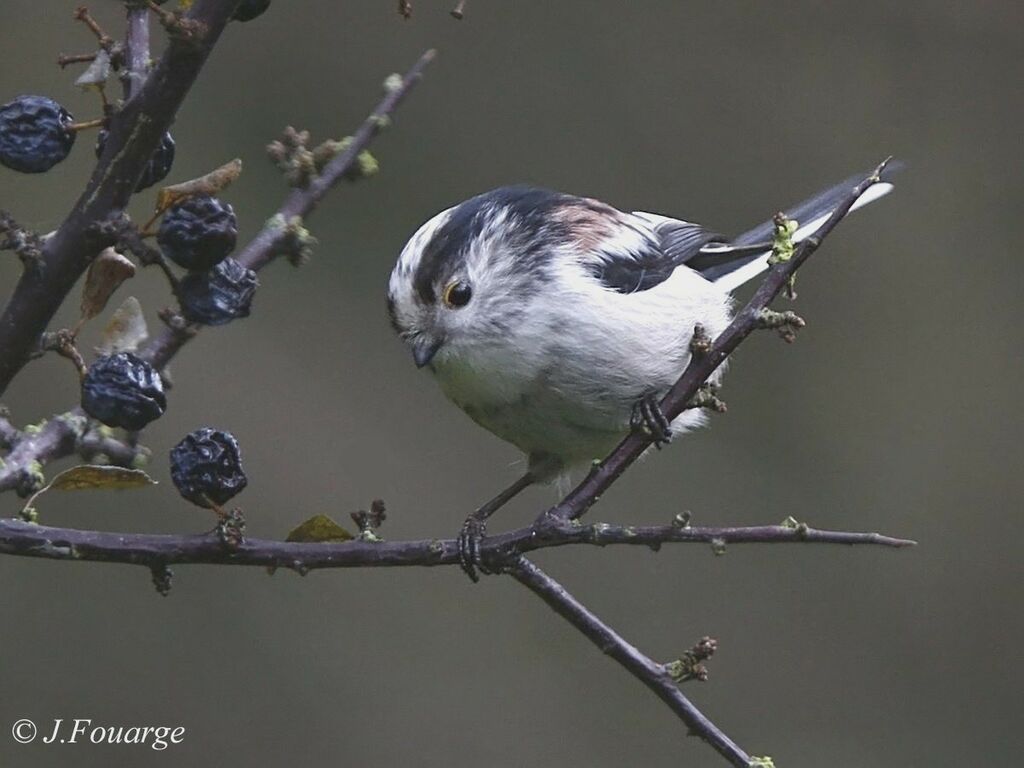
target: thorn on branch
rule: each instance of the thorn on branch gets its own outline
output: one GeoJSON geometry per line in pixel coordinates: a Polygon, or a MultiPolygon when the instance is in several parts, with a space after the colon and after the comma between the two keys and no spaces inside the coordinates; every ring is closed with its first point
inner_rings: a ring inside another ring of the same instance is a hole
{"type": "Polygon", "coordinates": [[[704,663],[710,659],[717,649],[717,641],[709,637],[704,637],[691,648],[684,652],[681,657],[664,665],[665,670],[676,683],[681,683],[691,680],[703,682],[708,679],[709,673],[704,663]]]}
{"type": "Polygon", "coordinates": [[[64,328],[56,331],[44,333],[41,342],[41,348],[46,351],[54,351],[59,355],[70,360],[76,368],[80,379],[86,375],[87,367],[75,343],[76,331],[64,328]]]}
{"type": "Polygon", "coordinates": [[[158,594],[164,597],[168,596],[171,590],[173,582],[173,571],[165,564],[160,563],[151,567],[152,582],[158,594]]]}
{"type": "Polygon", "coordinates": [[[57,64],[62,70],[71,64],[91,62],[96,59],[97,53],[75,54],[68,54],[60,53],[57,58],[57,64]]]}
{"type": "Polygon", "coordinates": [[[91,15],[86,6],[80,6],[75,9],[74,14],[75,19],[82,22],[97,38],[99,46],[104,49],[109,51],[114,43],[114,39],[105,33],[101,27],[91,15]]]}
{"type": "Polygon", "coordinates": [[[198,44],[206,32],[206,25],[194,19],[188,18],[178,11],[165,11],[156,3],[151,0],[146,4],[152,12],[156,14],[161,24],[171,38],[180,40],[189,43],[198,44]]]}
{"type": "Polygon", "coordinates": [[[766,308],[760,311],[757,318],[757,328],[777,330],[781,338],[789,344],[796,340],[796,332],[806,326],[806,321],[794,312],[788,311],[779,312],[766,308]]]}
{"type": "Polygon", "coordinates": [[[682,529],[689,528],[692,514],[690,510],[685,510],[684,512],[676,514],[673,518],[672,523],[672,528],[682,529]]]}
{"type": "Polygon", "coordinates": [[[461,21],[464,17],[465,7],[467,0],[459,0],[454,8],[450,11],[450,15],[454,18],[461,21]]]}

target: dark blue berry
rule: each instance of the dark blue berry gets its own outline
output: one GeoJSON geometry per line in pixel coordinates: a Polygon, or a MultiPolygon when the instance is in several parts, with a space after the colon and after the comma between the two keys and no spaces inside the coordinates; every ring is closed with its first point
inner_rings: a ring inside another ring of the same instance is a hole
{"type": "Polygon", "coordinates": [[[148,363],[128,351],[98,358],[89,368],[81,386],[81,402],[83,410],[89,415],[107,425],[135,431],[140,430],[163,414],[166,408],[166,399],[159,373],[148,363]]]}
{"type": "Polygon", "coordinates": [[[232,18],[235,20],[245,22],[253,19],[261,15],[269,8],[270,0],[243,0],[236,9],[232,18]]]}
{"type": "Polygon", "coordinates": [[[223,325],[237,318],[247,317],[250,312],[250,305],[258,284],[255,272],[231,258],[226,258],[207,273],[189,273],[179,282],[178,297],[182,312],[188,320],[206,325],[223,325]]]}
{"type": "Polygon", "coordinates": [[[234,248],[237,240],[237,221],[231,206],[214,197],[202,195],[189,198],[171,207],[163,217],[157,236],[158,243],[165,255],[179,265],[191,271],[202,272],[210,269],[225,258],[234,248]]]}
{"type": "MultiPolygon", "coordinates": [[[[136,187],[134,192],[140,192],[163,180],[170,172],[175,156],[175,141],[169,132],[165,132],[157,148],[150,158],[136,187]]],[[[102,129],[98,133],[95,151],[96,157],[100,158],[104,149],[108,135],[108,130],[102,129]]]]}
{"type": "Polygon", "coordinates": [[[222,506],[247,486],[247,478],[242,467],[240,450],[237,439],[229,432],[206,427],[191,432],[170,451],[171,478],[179,493],[187,500],[201,507],[222,506]]]}
{"type": "Polygon", "coordinates": [[[43,96],[23,95],[0,107],[0,163],[13,170],[25,173],[44,173],[66,158],[75,142],[76,132],[66,129],[73,121],[71,114],[53,100],[43,96]]]}

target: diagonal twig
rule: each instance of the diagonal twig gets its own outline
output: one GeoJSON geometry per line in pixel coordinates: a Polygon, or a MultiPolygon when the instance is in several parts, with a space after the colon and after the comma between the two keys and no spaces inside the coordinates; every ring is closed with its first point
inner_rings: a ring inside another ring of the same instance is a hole
{"type": "MultiPolygon", "coordinates": [[[[859,183],[850,188],[850,192],[813,236],[801,241],[790,258],[772,265],[752,298],[703,354],[693,355],[686,369],[659,404],[669,422],[682,412],[703,384],[737,347],[740,343],[761,326],[762,313],[779,294],[798,270],[846,215],[860,196],[872,185],[879,182],[890,159],[886,159],[859,183]]],[[[541,516],[550,520],[563,521],[581,517],[615,481],[651,444],[650,436],[635,430],[625,437],[613,451],[589,473],[585,479],[557,504],[541,516]]]]}
{"type": "MultiPolygon", "coordinates": [[[[431,49],[424,53],[394,88],[390,89],[354,135],[346,150],[334,158],[308,186],[293,190],[276,213],[235,258],[246,267],[258,272],[282,252],[290,235],[280,224],[303,219],[311,213],[328,192],[349,174],[358,161],[360,154],[389,121],[391,116],[410,91],[420,80],[425,69],[436,56],[436,51],[431,49]]],[[[140,355],[160,370],[196,333],[198,325],[186,329],[166,328],[146,346],[140,355]]]]}
{"type": "Polygon", "coordinates": [[[745,752],[691,703],[664,665],[654,661],[637,649],[574,597],[560,584],[525,557],[519,557],[509,568],[510,575],[541,598],[544,602],[586,637],[604,653],[614,659],[655,693],[683,722],[692,734],[704,740],[733,765],[745,768],[751,765],[751,757],[745,752]]]}

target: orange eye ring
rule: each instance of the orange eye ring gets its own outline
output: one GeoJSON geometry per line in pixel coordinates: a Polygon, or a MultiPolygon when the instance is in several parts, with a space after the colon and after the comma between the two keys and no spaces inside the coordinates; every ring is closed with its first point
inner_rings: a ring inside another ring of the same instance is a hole
{"type": "Polygon", "coordinates": [[[450,308],[455,309],[466,306],[469,302],[472,296],[472,290],[469,284],[465,282],[456,280],[447,285],[443,292],[442,299],[445,305],[450,308]]]}

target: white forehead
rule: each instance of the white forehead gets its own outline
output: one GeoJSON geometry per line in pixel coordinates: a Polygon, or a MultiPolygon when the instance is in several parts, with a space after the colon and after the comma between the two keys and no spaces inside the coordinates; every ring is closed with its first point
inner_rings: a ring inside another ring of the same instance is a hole
{"type": "Polygon", "coordinates": [[[422,225],[407,242],[400,255],[392,274],[392,284],[399,275],[410,276],[416,271],[426,246],[433,238],[436,233],[449,219],[456,206],[453,206],[437,214],[422,225]]]}

